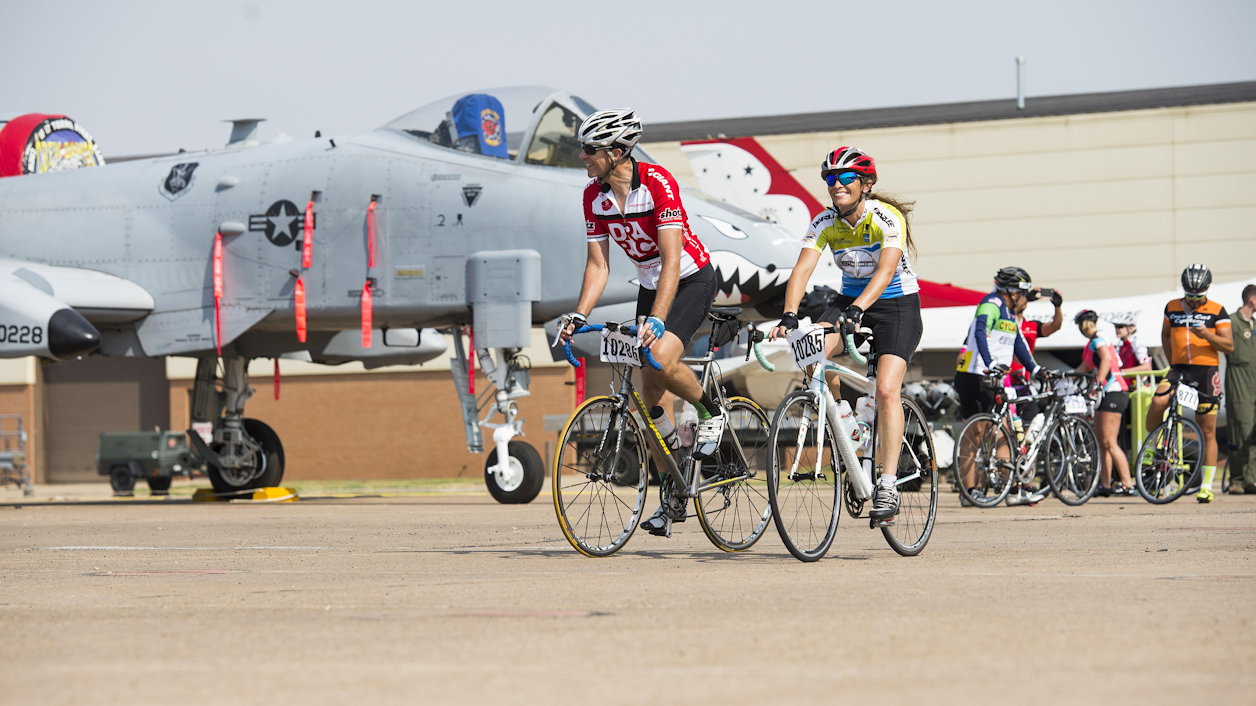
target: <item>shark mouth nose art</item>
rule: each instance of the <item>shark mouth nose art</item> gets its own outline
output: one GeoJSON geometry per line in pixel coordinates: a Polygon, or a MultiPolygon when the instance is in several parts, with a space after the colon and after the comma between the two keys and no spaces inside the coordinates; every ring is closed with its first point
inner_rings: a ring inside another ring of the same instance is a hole
{"type": "Polygon", "coordinates": [[[717,289],[714,303],[718,306],[741,305],[754,306],[777,297],[783,295],[792,268],[781,268],[771,264],[764,266],[757,265],[739,254],[728,251],[712,251],[711,260],[716,267],[717,289]]]}

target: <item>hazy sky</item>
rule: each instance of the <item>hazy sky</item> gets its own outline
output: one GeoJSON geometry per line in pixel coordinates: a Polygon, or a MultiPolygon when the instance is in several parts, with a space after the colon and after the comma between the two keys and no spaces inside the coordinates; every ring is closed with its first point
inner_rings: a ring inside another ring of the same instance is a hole
{"type": "Polygon", "coordinates": [[[1014,56],[1026,55],[1028,96],[1256,80],[1256,3],[1251,0],[991,2],[688,2],[643,0],[426,2],[249,0],[104,2],[16,2],[4,8],[5,56],[0,62],[0,112],[58,112],[80,120],[109,157],[211,147],[224,144],[230,131],[221,119],[265,116],[261,136],[353,133],[371,129],[436,98],[474,88],[518,84],[542,84],[573,90],[598,107],[632,106],[649,121],[791,113],[1013,97],[1015,92],[1014,56]]]}

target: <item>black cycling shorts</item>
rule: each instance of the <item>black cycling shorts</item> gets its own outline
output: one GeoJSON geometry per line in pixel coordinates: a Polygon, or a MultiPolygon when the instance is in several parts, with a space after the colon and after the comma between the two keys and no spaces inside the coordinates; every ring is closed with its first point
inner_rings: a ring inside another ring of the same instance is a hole
{"type": "Polygon", "coordinates": [[[1196,411],[1197,415],[1217,414],[1222,389],[1218,366],[1211,366],[1179,364],[1172,366],[1164,380],[1170,382],[1177,380],[1186,385],[1195,389],[1198,393],[1199,405],[1196,411]]]}
{"type": "MultiPolygon", "coordinates": [[[[680,280],[670,311],[664,319],[666,331],[671,332],[679,338],[683,346],[687,348],[691,340],[704,321],[713,303],[717,283],[715,269],[712,265],[708,264],[693,274],[680,280]]],[[[636,310],[637,317],[647,316],[651,315],[657,291],[641,287],[639,291],[636,310]]]]}
{"type": "MultiPolygon", "coordinates": [[[[920,299],[918,293],[899,297],[877,300],[864,312],[863,325],[873,330],[875,351],[879,354],[891,354],[910,362],[923,334],[920,299]]],[[[854,301],[854,297],[838,296],[835,306],[825,311],[816,322],[835,324],[839,317],[854,301]]]]}
{"type": "Polygon", "coordinates": [[[974,373],[964,372],[957,372],[953,382],[953,387],[960,401],[961,418],[965,420],[978,413],[988,413],[994,408],[995,400],[995,391],[987,388],[983,384],[983,376],[974,373]]]}
{"type": "Polygon", "coordinates": [[[1119,414],[1123,414],[1128,407],[1129,403],[1129,395],[1127,391],[1117,391],[1109,392],[1104,395],[1097,407],[1096,412],[1107,412],[1119,414]]]}

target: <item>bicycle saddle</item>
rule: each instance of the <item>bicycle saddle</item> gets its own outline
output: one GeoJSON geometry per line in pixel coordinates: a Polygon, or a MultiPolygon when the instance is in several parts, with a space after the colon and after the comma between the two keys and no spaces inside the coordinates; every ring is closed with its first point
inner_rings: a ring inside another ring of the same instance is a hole
{"type": "Polygon", "coordinates": [[[707,317],[713,321],[722,321],[734,319],[742,313],[741,307],[711,307],[707,317]]]}

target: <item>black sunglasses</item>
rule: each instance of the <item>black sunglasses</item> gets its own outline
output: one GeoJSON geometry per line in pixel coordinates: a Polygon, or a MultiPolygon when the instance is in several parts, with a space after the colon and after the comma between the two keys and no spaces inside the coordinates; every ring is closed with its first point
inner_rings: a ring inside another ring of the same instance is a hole
{"type": "Polygon", "coordinates": [[[608,148],[598,147],[590,145],[585,144],[582,148],[584,154],[591,156],[595,154],[601,150],[606,150],[608,151],[614,148],[608,148]]]}

